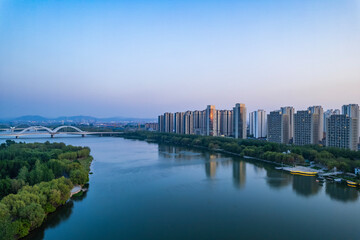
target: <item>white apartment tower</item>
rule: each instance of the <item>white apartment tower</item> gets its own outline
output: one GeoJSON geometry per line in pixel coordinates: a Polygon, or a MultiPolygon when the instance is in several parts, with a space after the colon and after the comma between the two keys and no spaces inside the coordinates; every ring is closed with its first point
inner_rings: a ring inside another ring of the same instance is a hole
{"type": "Polygon", "coordinates": [[[262,138],[266,137],[267,132],[266,119],[266,111],[262,110],[258,110],[253,112],[252,111],[249,115],[250,133],[250,134],[254,136],[256,138],[262,138]]]}

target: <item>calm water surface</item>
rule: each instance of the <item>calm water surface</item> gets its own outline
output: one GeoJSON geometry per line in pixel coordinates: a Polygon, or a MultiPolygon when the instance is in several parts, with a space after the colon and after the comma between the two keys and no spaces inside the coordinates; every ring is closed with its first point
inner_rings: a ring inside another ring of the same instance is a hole
{"type": "Polygon", "coordinates": [[[19,139],[28,142],[59,141],[74,145],[89,146],[94,159],[91,169],[94,174],[90,176],[90,184],[89,191],[82,199],[72,200],[49,217],[45,224],[38,230],[32,233],[27,239],[203,239],[360,239],[360,206],[358,190],[337,184],[325,184],[321,187],[313,177],[295,176],[275,170],[274,166],[254,161],[250,161],[225,155],[203,151],[118,138],[96,137],[19,139]]]}

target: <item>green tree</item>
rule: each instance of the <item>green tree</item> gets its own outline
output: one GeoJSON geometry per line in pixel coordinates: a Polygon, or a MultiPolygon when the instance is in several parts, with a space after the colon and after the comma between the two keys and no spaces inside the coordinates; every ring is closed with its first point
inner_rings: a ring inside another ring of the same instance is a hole
{"type": "Polygon", "coordinates": [[[28,168],[25,166],[23,166],[20,170],[18,175],[17,178],[17,179],[22,180],[25,182],[27,182],[27,181],[29,174],[28,168]]]}
{"type": "Polygon", "coordinates": [[[79,184],[81,185],[87,183],[89,179],[88,178],[88,173],[86,171],[78,169],[77,169],[70,171],[70,177],[71,181],[75,184],[79,184]]]}

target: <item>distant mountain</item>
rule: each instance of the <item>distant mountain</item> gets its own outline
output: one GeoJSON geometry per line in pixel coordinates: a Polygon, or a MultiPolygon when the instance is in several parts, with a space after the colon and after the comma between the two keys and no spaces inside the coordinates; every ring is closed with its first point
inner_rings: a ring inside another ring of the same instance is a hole
{"type": "Polygon", "coordinates": [[[77,122],[86,121],[91,121],[93,122],[98,120],[99,119],[91,116],[83,116],[79,115],[81,116],[64,116],[53,119],[53,120],[58,121],[73,121],[77,122]]]}
{"type": "Polygon", "coordinates": [[[43,121],[47,121],[48,119],[44,117],[37,115],[27,115],[23,116],[16,118],[10,120],[17,121],[40,121],[38,122],[43,121]]]}
{"type": "Polygon", "coordinates": [[[21,117],[13,118],[6,118],[0,119],[0,122],[41,122],[54,121],[59,122],[63,121],[68,122],[66,121],[79,122],[151,122],[156,121],[156,119],[148,118],[142,118],[120,117],[98,118],[90,116],[63,116],[55,118],[47,118],[42,116],[36,115],[26,115],[21,117]]]}

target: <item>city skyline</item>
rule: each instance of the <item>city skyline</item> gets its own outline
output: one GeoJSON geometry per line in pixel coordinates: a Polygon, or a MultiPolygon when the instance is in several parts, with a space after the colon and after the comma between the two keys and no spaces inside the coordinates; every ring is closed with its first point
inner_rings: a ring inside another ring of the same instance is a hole
{"type": "Polygon", "coordinates": [[[230,109],[233,102],[245,102],[249,113],[261,108],[269,112],[281,106],[292,106],[296,109],[304,109],[313,105],[322,105],[325,110],[339,108],[342,104],[359,103],[360,73],[358,66],[360,59],[360,34],[359,1],[349,0],[339,2],[322,0],[314,1],[215,1],[180,1],[164,2],[118,1],[64,2],[30,1],[22,2],[5,0],[0,3],[0,85],[0,115],[4,118],[25,115],[42,115],[48,117],[68,115],[90,115],[98,117],[123,116],[147,118],[155,118],[159,113],[167,111],[183,111],[200,108],[208,104],[214,104],[219,109],[230,109]]]}
{"type": "Polygon", "coordinates": [[[158,123],[157,127],[147,130],[170,133],[211,136],[218,136],[244,139],[248,138],[266,140],[270,142],[286,144],[292,144],[301,146],[308,145],[326,145],[324,146],[347,148],[356,151],[360,149],[360,117],[360,110],[358,104],[353,104],[343,105],[341,113],[339,109],[330,109],[324,112],[323,106],[310,106],[305,110],[297,110],[290,106],[282,107],[278,110],[270,111],[268,114],[262,109],[252,112],[247,116],[247,109],[245,103],[236,103],[232,110],[216,109],[216,105],[207,105],[206,110],[199,110],[173,113],[167,112],[158,116],[158,123]]]}

